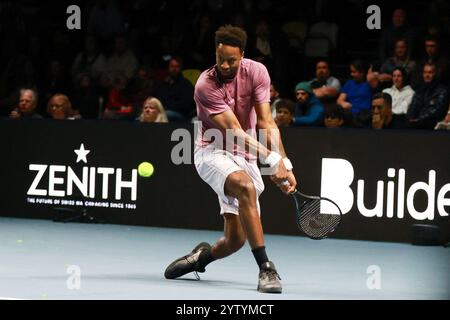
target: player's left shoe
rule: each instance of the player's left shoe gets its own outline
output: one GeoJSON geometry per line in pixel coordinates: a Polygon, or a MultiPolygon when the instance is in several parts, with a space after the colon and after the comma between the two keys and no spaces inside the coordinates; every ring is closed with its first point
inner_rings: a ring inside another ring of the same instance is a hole
{"type": "Polygon", "coordinates": [[[274,263],[269,261],[269,262],[264,263],[260,266],[260,270],[257,291],[264,293],[282,293],[282,285],[280,281],[281,279],[277,272],[274,263]]]}
{"type": "Polygon", "coordinates": [[[191,272],[195,272],[197,279],[199,279],[197,272],[201,272],[201,273],[205,272],[205,267],[201,266],[198,260],[201,253],[205,250],[209,250],[211,247],[208,243],[202,242],[195,247],[190,253],[184,256],[179,258],[170,264],[166,269],[164,274],[166,279],[174,279],[182,276],[186,274],[191,272]]]}

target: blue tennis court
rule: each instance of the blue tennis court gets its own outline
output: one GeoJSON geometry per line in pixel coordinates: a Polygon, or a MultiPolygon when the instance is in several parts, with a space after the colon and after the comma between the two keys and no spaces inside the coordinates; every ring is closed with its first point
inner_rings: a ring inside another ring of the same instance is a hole
{"type": "Polygon", "coordinates": [[[163,275],[165,267],[174,259],[187,253],[200,241],[214,242],[221,234],[221,232],[100,224],[60,223],[44,220],[0,218],[0,298],[5,299],[83,299],[194,300],[248,300],[281,299],[285,300],[334,299],[354,300],[365,299],[450,299],[450,250],[442,247],[426,247],[407,244],[328,239],[317,241],[302,237],[266,235],[266,245],[269,256],[275,263],[282,279],[283,293],[279,295],[258,293],[256,289],[258,271],[248,245],[232,256],[209,265],[199,282],[192,273],[177,280],[166,280],[163,275]]]}

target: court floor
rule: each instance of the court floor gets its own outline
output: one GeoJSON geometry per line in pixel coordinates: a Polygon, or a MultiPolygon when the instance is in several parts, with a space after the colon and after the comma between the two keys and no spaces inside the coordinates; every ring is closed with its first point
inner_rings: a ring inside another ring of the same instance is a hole
{"type": "Polygon", "coordinates": [[[327,239],[316,241],[301,237],[266,235],[266,244],[268,255],[275,263],[283,282],[283,295],[259,294],[256,289],[258,271],[248,244],[233,256],[211,263],[199,282],[192,273],[178,280],[166,280],[163,275],[165,267],[173,260],[185,254],[201,241],[213,242],[220,236],[221,232],[178,229],[171,229],[100,224],[60,223],[42,220],[0,218],[0,299],[84,299],[207,300],[324,299],[450,299],[450,249],[441,247],[423,247],[406,244],[327,239]]]}

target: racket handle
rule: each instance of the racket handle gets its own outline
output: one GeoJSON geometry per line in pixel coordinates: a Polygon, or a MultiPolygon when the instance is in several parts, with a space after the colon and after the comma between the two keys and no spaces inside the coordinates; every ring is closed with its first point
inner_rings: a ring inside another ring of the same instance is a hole
{"type": "MultiPolygon", "coordinates": [[[[281,183],[281,185],[290,185],[289,181],[287,180],[283,180],[281,183]]],[[[297,193],[297,189],[295,189],[295,190],[289,193],[289,194],[293,195],[291,194],[297,193]]]]}

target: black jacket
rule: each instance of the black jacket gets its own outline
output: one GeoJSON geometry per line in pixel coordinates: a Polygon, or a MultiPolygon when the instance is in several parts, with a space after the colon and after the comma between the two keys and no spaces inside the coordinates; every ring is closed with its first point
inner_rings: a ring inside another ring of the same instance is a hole
{"type": "Polygon", "coordinates": [[[446,87],[436,82],[433,82],[429,84],[424,84],[416,91],[406,116],[409,119],[416,119],[420,122],[429,121],[435,121],[437,122],[443,119],[449,107],[449,92],[446,87]]]}

